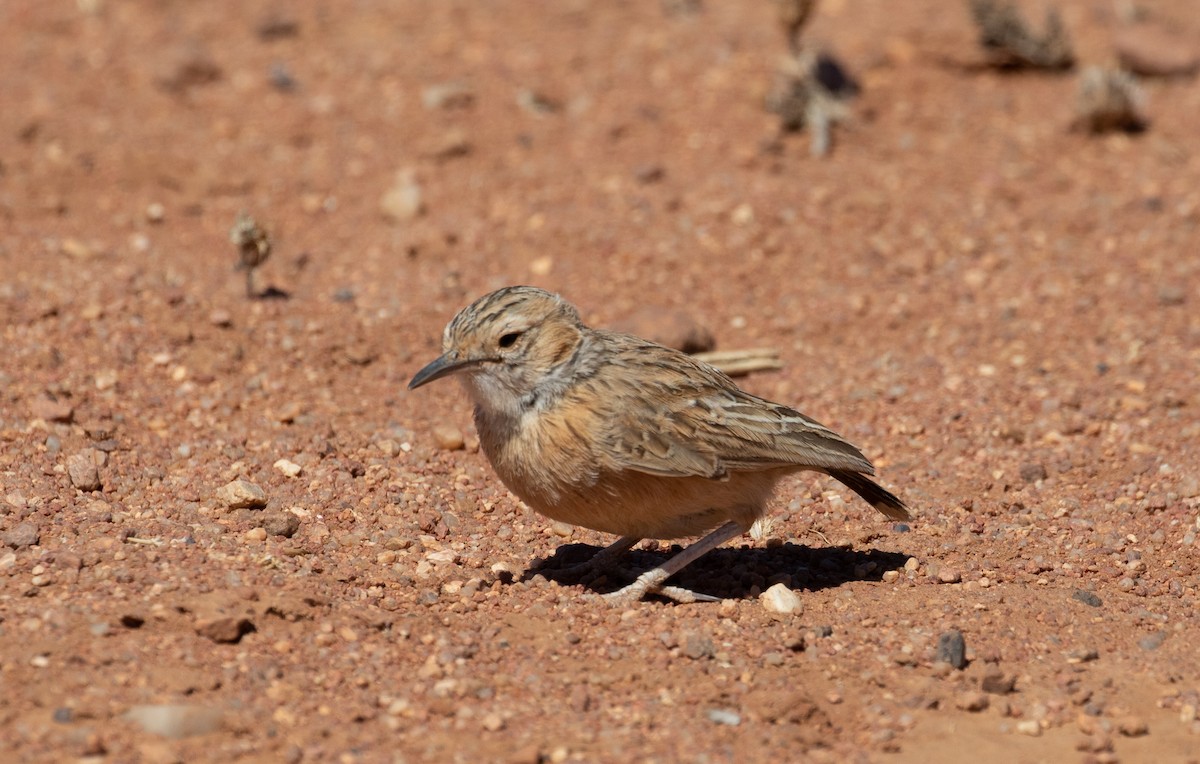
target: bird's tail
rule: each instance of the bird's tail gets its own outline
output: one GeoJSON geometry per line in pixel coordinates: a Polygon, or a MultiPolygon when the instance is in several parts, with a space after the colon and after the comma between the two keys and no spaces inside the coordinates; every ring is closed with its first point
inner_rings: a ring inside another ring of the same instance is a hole
{"type": "Polygon", "coordinates": [[[910,520],[910,513],[907,507],[901,499],[866,476],[856,472],[835,469],[828,471],[828,474],[852,490],[888,518],[895,520],[910,520]]]}

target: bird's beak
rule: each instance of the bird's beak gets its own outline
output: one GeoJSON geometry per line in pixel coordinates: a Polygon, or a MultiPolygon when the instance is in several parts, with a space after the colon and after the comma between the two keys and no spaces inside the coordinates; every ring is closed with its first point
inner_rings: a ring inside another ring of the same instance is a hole
{"type": "Polygon", "coordinates": [[[412,390],[428,383],[478,364],[480,361],[476,359],[459,360],[451,358],[444,354],[428,364],[416,373],[408,385],[408,389],[412,390]]]}

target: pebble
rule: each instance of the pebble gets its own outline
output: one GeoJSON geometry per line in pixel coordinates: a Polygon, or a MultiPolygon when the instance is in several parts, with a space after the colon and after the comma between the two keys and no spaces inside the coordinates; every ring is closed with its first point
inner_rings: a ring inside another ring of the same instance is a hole
{"type": "Polygon", "coordinates": [[[470,87],[462,83],[452,82],[428,86],[424,89],[421,95],[423,105],[426,109],[461,108],[470,106],[474,101],[474,94],[470,87]]]}
{"type": "Polygon", "coordinates": [[[62,253],[76,259],[82,260],[90,258],[95,254],[92,248],[84,242],[75,238],[67,238],[61,242],[60,247],[62,253]]]}
{"type": "Polygon", "coordinates": [[[422,191],[416,179],[415,172],[410,169],[398,171],[392,187],[385,191],[380,200],[380,208],[384,216],[393,223],[410,221],[422,213],[424,208],[422,191]]]}
{"type": "Polygon", "coordinates": [[[259,542],[265,540],[267,536],[267,531],[261,527],[248,529],[243,536],[245,540],[253,542],[259,542]]]}
{"type": "Polygon", "coordinates": [[[223,309],[213,309],[208,316],[209,323],[216,327],[225,328],[232,326],[233,320],[230,312],[223,309]]]}
{"type": "Polygon", "coordinates": [[[986,674],[981,680],[980,685],[982,690],[987,693],[1001,695],[1007,694],[1013,692],[1016,682],[1016,678],[1012,676],[1007,676],[999,671],[993,671],[986,674]]]}
{"type": "Polygon", "coordinates": [[[284,458],[280,458],[272,466],[287,477],[297,477],[302,473],[303,469],[301,465],[284,458]]]}
{"type": "Polygon", "coordinates": [[[694,353],[712,351],[716,346],[716,341],[712,332],[687,312],[650,306],[645,306],[636,310],[617,323],[615,329],[649,339],[659,344],[687,353],[694,353]]]}
{"type": "Polygon", "coordinates": [[[64,401],[53,400],[46,398],[40,398],[31,405],[31,413],[34,418],[51,422],[70,423],[74,418],[74,407],[64,401]]]}
{"type": "Polygon", "coordinates": [[[165,208],[163,204],[157,202],[153,202],[148,205],[145,212],[146,221],[153,223],[161,223],[165,218],[165,208]]]}
{"type": "Polygon", "coordinates": [[[1149,25],[1136,25],[1119,30],[1114,38],[1113,43],[1119,61],[1123,68],[1142,76],[1174,76],[1191,74],[1200,71],[1200,48],[1189,40],[1170,33],[1164,29],[1149,25]]]}
{"type": "Polygon", "coordinates": [[[985,693],[978,691],[968,691],[962,693],[955,698],[955,705],[958,709],[970,712],[979,712],[987,709],[991,702],[985,693]]]}
{"type": "Polygon", "coordinates": [[[1022,720],[1015,725],[1015,729],[1017,733],[1029,736],[1036,737],[1042,735],[1042,728],[1040,722],[1031,719],[1029,720],[1022,720]]]}
{"type": "Polygon", "coordinates": [[[737,726],[741,723],[741,718],[739,714],[731,710],[721,709],[711,709],[706,712],[707,719],[715,723],[730,726],[737,726]]]}
{"type": "Polygon", "coordinates": [[[482,725],[484,729],[491,732],[495,732],[503,730],[505,726],[505,720],[498,714],[493,712],[485,715],[482,720],[482,725]]]}
{"type": "Polygon", "coordinates": [[[797,614],[802,612],[803,606],[802,600],[792,589],[781,583],[775,583],[760,595],[760,601],[768,612],[784,614],[797,614]]]}
{"type": "Polygon", "coordinates": [[[957,669],[963,669],[967,664],[965,639],[961,631],[954,629],[942,633],[939,637],[936,652],[936,660],[947,664],[957,669]]]}
{"type": "Polygon", "coordinates": [[[93,449],[86,449],[67,458],[67,471],[72,484],[81,491],[95,491],[100,489],[102,485],[93,449]]]}
{"type": "Polygon", "coordinates": [[[688,632],[683,635],[682,646],[682,653],[687,657],[696,660],[704,658],[711,658],[715,653],[715,646],[710,638],[697,632],[688,632]]]}
{"type": "Polygon", "coordinates": [[[1152,651],[1158,649],[1164,642],[1167,634],[1163,631],[1158,631],[1140,639],[1138,643],[1140,648],[1147,651],[1152,651]]]}
{"type": "Polygon", "coordinates": [[[960,572],[957,569],[946,567],[940,569],[937,576],[937,580],[941,583],[951,584],[960,582],[962,577],[960,572]]]}
{"type": "Polygon", "coordinates": [[[571,524],[559,521],[553,521],[549,527],[550,531],[555,535],[564,538],[570,537],[574,532],[574,528],[571,524]]]}
{"type": "Polygon", "coordinates": [[[237,479],[218,489],[216,493],[216,499],[229,508],[233,509],[244,508],[258,508],[265,507],[267,503],[267,497],[263,489],[251,482],[241,479],[237,479]]]}
{"type": "Polygon", "coordinates": [[[1022,480],[1028,483],[1031,483],[1046,479],[1049,476],[1046,468],[1042,463],[1028,463],[1020,465],[1019,474],[1022,480]]]}
{"type": "Polygon", "coordinates": [[[143,731],[169,738],[176,739],[205,734],[218,730],[222,722],[223,714],[220,710],[200,706],[164,704],[134,706],[125,714],[125,718],[141,727],[143,731]]]}
{"type": "Polygon", "coordinates": [[[1077,589],[1072,593],[1072,598],[1086,605],[1093,607],[1099,607],[1103,604],[1100,597],[1094,593],[1081,589],[1077,589]]]}
{"type": "Polygon", "coordinates": [[[31,522],[25,521],[19,523],[4,534],[3,539],[5,545],[17,549],[33,546],[38,544],[40,539],[40,532],[37,526],[31,522]]]}
{"type": "Polygon", "coordinates": [[[255,631],[255,627],[249,619],[238,617],[220,617],[216,618],[197,620],[195,628],[196,633],[215,642],[225,644],[236,644],[245,634],[255,631]]]}
{"type": "Polygon", "coordinates": [[[1126,737],[1139,737],[1148,734],[1149,730],[1147,722],[1142,718],[1135,716],[1129,716],[1121,719],[1117,722],[1117,729],[1120,734],[1126,737]]]}
{"type": "Polygon", "coordinates": [[[293,512],[282,511],[271,515],[264,519],[262,527],[266,534],[290,538],[299,530],[300,520],[293,512]]]}
{"type": "Polygon", "coordinates": [[[432,430],[432,434],[435,442],[440,449],[447,451],[454,451],[463,449],[465,444],[463,432],[458,428],[452,425],[435,425],[432,430]]]}

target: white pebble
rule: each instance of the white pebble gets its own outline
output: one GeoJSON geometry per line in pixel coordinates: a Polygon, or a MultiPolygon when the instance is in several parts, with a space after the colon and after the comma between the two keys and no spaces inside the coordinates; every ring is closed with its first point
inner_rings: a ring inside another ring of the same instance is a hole
{"type": "Polygon", "coordinates": [[[760,599],[765,609],[770,612],[786,614],[793,614],[798,613],[802,610],[803,604],[799,596],[792,590],[780,582],[773,585],[760,595],[760,599]]]}
{"type": "Polygon", "coordinates": [[[274,463],[273,467],[283,474],[288,477],[297,477],[301,474],[303,470],[302,466],[285,458],[281,458],[274,463]]]}

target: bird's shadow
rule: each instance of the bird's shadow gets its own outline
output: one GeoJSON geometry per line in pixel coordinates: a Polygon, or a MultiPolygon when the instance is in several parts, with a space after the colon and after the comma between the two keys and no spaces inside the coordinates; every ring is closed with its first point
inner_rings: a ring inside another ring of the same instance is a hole
{"type": "MultiPolygon", "coordinates": [[[[746,599],[776,583],[782,583],[792,589],[813,591],[840,586],[851,581],[879,581],[886,571],[902,569],[909,555],[873,549],[861,551],[842,546],[811,547],[789,543],[763,548],[720,548],[710,551],[668,580],[670,584],[722,599],[746,599]]],[[[520,580],[527,581],[540,576],[563,585],[581,585],[598,594],[612,592],[631,582],[633,576],[659,565],[680,551],[680,546],[658,551],[635,549],[625,554],[611,572],[571,569],[590,559],[600,548],[587,544],[575,543],[561,545],[551,555],[534,559],[520,580]]]]}

